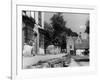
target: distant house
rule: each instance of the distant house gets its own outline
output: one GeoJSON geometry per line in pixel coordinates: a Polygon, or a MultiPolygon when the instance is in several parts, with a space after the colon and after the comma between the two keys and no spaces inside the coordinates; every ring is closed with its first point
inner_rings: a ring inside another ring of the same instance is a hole
{"type": "Polygon", "coordinates": [[[67,37],[67,53],[70,53],[70,51],[76,52],[77,55],[77,52],[75,51],[79,50],[84,51],[85,49],[89,49],[89,39],[87,38],[88,39],[83,39],[79,36],[77,37],[73,37],[69,36],[71,37],[67,37]]]}
{"type": "Polygon", "coordinates": [[[89,48],[89,40],[83,39],[82,38],[81,43],[78,43],[76,40],[75,45],[75,49],[85,49],[89,48]]]}
{"type": "Polygon", "coordinates": [[[74,43],[74,39],[72,37],[68,37],[67,40],[67,54],[68,52],[69,54],[72,49],[74,52],[74,47],[75,47],[74,43]]]}

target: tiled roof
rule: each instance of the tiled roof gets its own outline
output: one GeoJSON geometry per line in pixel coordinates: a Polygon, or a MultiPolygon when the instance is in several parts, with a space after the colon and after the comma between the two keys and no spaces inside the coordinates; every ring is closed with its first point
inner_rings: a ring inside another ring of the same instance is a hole
{"type": "MultiPolygon", "coordinates": [[[[72,37],[71,39],[73,39],[75,47],[75,49],[84,49],[89,48],[89,40],[87,39],[80,39],[81,41],[79,43],[78,39],[80,38],[76,37],[72,37]]],[[[70,37],[69,38],[70,40],[70,37]]]]}
{"type": "Polygon", "coordinates": [[[89,40],[87,40],[85,39],[80,42],[82,43],[76,43],[75,41],[75,48],[78,49],[84,49],[89,48],[89,40]]]}

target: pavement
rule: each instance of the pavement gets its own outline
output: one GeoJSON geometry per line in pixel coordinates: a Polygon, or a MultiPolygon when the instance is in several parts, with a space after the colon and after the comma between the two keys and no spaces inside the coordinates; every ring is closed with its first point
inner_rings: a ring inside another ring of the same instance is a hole
{"type": "Polygon", "coordinates": [[[89,61],[81,61],[79,62],[75,61],[72,57],[71,62],[69,65],[69,67],[73,67],[82,66],[89,66],[89,61]]]}
{"type": "Polygon", "coordinates": [[[55,58],[62,58],[60,57],[67,55],[65,54],[57,54],[55,55],[42,55],[30,56],[23,56],[23,59],[22,63],[23,61],[22,65],[23,63],[23,68],[26,68],[39,62],[40,61],[44,61],[55,58]]]}
{"type": "MultiPolygon", "coordinates": [[[[65,54],[58,54],[54,55],[42,55],[30,56],[24,57],[23,55],[23,68],[26,69],[26,68],[31,66],[39,62],[40,61],[46,61],[50,59],[58,58],[62,58],[60,57],[67,55],[65,54]]],[[[72,56],[71,58],[71,62],[69,63],[69,67],[73,67],[82,66],[89,66],[89,61],[84,61],[85,60],[89,58],[90,57],[85,56],[81,57],[83,56],[72,56]],[[82,61],[80,60],[81,58],[82,60],[82,61]]]]}
{"type": "Polygon", "coordinates": [[[69,67],[72,67],[75,66],[73,67],[77,66],[81,66],[73,59],[71,59],[71,64],[70,62],[69,67]]]}
{"type": "Polygon", "coordinates": [[[89,66],[89,56],[81,56],[77,55],[75,56],[71,56],[71,62],[69,66],[71,67],[74,66],[89,66]]]}
{"type": "Polygon", "coordinates": [[[80,60],[83,61],[81,60],[85,61],[89,61],[89,56],[84,56],[77,55],[73,56],[70,56],[75,60],[80,60]]]}

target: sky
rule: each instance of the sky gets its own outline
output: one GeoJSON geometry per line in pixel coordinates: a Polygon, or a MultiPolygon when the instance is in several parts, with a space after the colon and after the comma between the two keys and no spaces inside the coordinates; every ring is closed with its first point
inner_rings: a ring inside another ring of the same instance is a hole
{"type": "MultiPolygon", "coordinates": [[[[66,27],[71,28],[72,31],[79,33],[80,32],[84,32],[86,28],[85,23],[86,25],[87,20],[89,20],[89,14],[79,13],[62,13],[63,17],[66,22],[66,27]]],[[[50,12],[45,12],[44,15],[44,21],[48,23],[51,23],[50,18],[56,13],[50,12]]]]}

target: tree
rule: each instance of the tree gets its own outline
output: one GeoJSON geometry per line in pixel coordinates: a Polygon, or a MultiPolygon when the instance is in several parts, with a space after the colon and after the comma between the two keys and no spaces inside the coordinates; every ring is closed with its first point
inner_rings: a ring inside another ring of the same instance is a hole
{"type": "Polygon", "coordinates": [[[61,46],[62,49],[66,48],[66,37],[68,29],[66,26],[66,21],[64,21],[63,16],[61,13],[57,13],[56,15],[55,13],[51,19],[51,23],[53,27],[54,31],[54,32],[53,36],[52,41],[54,45],[61,46]]]}
{"type": "Polygon", "coordinates": [[[79,35],[75,32],[72,32],[71,36],[77,37],[79,35]]]}
{"type": "Polygon", "coordinates": [[[53,33],[53,38],[52,39],[53,43],[58,42],[59,44],[58,45],[62,46],[66,45],[66,35],[71,36],[78,36],[78,34],[77,33],[72,31],[71,29],[66,27],[66,21],[64,21],[63,15],[60,13],[56,13],[56,15],[55,13],[51,19],[51,25],[52,25],[54,30],[53,33]]]}
{"type": "Polygon", "coordinates": [[[65,26],[66,22],[65,22],[61,13],[57,13],[56,15],[55,13],[51,19],[51,23],[54,29],[54,34],[53,38],[54,38],[62,32],[63,32],[63,30],[65,26]]]}
{"type": "Polygon", "coordinates": [[[46,22],[44,22],[44,28],[46,32],[47,32],[46,37],[51,38],[52,38],[54,30],[52,26],[46,22]]]}
{"type": "Polygon", "coordinates": [[[52,38],[54,30],[52,26],[46,22],[44,22],[44,28],[46,32],[46,33],[44,37],[44,47],[47,48],[47,46],[51,44],[52,42],[52,38]]]}
{"type": "Polygon", "coordinates": [[[46,22],[44,22],[44,28],[46,31],[53,32],[54,30],[52,26],[53,25],[51,25],[46,22]]]}
{"type": "Polygon", "coordinates": [[[86,28],[85,32],[89,34],[90,33],[89,28],[90,30],[89,26],[90,28],[89,23],[90,25],[89,19],[86,23],[86,28]]]}
{"type": "Polygon", "coordinates": [[[77,33],[72,31],[70,28],[65,28],[64,30],[68,36],[72,36],[77,37],[79,35],[77,33]]]}

